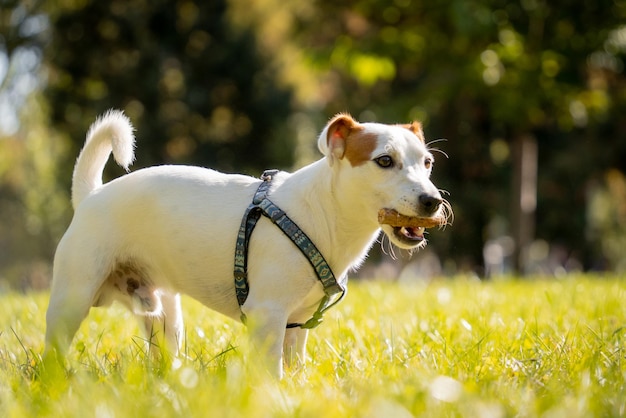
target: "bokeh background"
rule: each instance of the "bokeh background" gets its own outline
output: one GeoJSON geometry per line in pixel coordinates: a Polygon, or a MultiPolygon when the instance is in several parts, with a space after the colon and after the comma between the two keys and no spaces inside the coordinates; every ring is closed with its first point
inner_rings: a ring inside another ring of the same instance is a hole
{"type": "MultiPolygon", "coordinates": [[[[397,122],[422,121],[432,147],[438,149],[433,181],[448,193],[456,216],[453,226],[431,232],[428,248],[411,257],[396,250],[398,261],[382,254],[378,245],[359,276],[397,280],[471,274],[483,278],[505,275],[543,274],[558,277],[572,271],[626,271],[626,1],[620,0],[348,0],[344,1],[216,0],[110,0],[0,0],[0,288],[44,288],[48,285],[55,246],[72,217],[69,193],[72,167],[90,123],[108,108],[123,108],[137,128],[138,152],[134,169],[161,163],[194,164],[258,176],[266,168],[294,169],[319,158],[314,141],[327,120],[337,112],[348,111],[361,121],[397,122]]],[[[112,162],[107,168],[107,179],[123,174],[112,162]]]]}

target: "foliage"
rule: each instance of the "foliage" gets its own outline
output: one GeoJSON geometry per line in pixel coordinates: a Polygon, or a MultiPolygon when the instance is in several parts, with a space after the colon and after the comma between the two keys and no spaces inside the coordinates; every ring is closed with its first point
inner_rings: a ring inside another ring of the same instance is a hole
{"type": "MultiPolygon", "coordinates": [[[[40,122],[45,119],[45,105],[32,96],[28,101],[29,112],[22,116],[22,121],[28,123],[30,129],[18,135],[0,140],[0,218],[0,266],[12,266],[4,272],[11,280],[13,287],[25,289],[32,288],[41,289],[47,287],[49,280],[49,266],[58,238],[63,232],[67,223],[69,197],[67,191],[60,189],[58,160],[67,151],[67,143],[52,130],[40,122]]],[[[2,271],[0,267],[0,285],[4,285],[2,271]]]]}
{"type": "Polygon", "coordinates": [[[346,2],[319,1],[315,14],[302,22],[299,42],[331,88],[327,88],[327,114],[348,109],[361,118],[392,122],[416,119],[424,121],[428,138],[447,138],[447,142],[438,144],[451,158],[438,158],[434,174],[437,184],[450,192],[457,221],[453,228],[433,243],[440,255],[463,254],[451,258],[458,263],[468,256],[475,265],[482,257],[482,246],[475,243],[487,238],[485,230],[490,221],[501,216],[511,221],[513,142],[522,135],[537,137],[539,148],[537,238],[563,245],[588,267],[593,266],[592,249],[601,242],[580,239],[580,232],[585,229],[585,196],[588,180],[604,178],[604,171],[611,167],[624,170],[623,162],[626,158],[626,140],[620,115],[626,107],[626,86],[624,74],[626,2],[620,1],[583,2],[573,7],[569,1],[548,2],[539,0],[516,2],[497,0],[484,1],[446,0],[433,2],[404,0],[390,1],[353,0],[346,2]]]}
{"type": "Polygon", "coordinates": [[[257,51],[255,35],[250,29],[235,30],[226,18],[227,6],[224,0],[207,2],[180,2],[162,1],[147,3],[141,1],[85,2],[76,3],[71,8],[55,10],[51,45],[46,49],[49,77],[46,94],[53,106],[52,121],[58,128],[69,133],[75,142],[74,156],[83,140],[88,124],[99,114],[112,107],[125,109],[137,128],[141,152],[137,156],[139,166],[161,163],[189,162],[229,171],[234,170],[256,173],[267,167],[289,165],[292,158],[292,146],[284,122],[290,111],[290,91],[276,84],[273,69],[263,61],[257,51]]]}
{"type": "Polygon", "coordinates": [[[481,282],[460,278],[450,281],[401,285],[377,282],[353,283],[348,299],[327,314],[325,323],[311,333],[308,351],[311,358],[305,368],[291,371],[282,382],[273,382],[247,370],[255,370],[242,353],[243,328],[188,299],[184,303],[186,326],[185,360],[175,362],[173,366],[147,361],[138,328],[128,312],[119,308],[93,310],[74,340],[69,378],[47,381],[38,375],[46,294],[3,296],[0,305],[0,408],[4,417],[41,416],[207,416],[412,416],[439,417],[443,416],[522,417],[549,416],[625,416],[624,379],[626,372],[624,336],[626,288],[622,277],[579,276],[560,281],[517,281],[481,282]]]}
{"type": "Polygon", "coordinates": [[[66,142],[47,125],[47,105],[36,93],[44,83],[40,75],[44,40],[49,21],[39,1],[0,1],[0,287],[4,287],[6,278],[10,279],[12,286],[22,288],[41,288],[47,286],[49,279],[49,261],[52,257],[54,247],[67,221],[67,193],[59,187],[59,160],[66,152],[66,142]]]}

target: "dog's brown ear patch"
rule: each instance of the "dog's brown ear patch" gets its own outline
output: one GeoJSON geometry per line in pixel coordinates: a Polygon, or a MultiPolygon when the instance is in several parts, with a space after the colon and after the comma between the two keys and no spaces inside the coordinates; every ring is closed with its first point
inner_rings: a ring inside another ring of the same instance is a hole
{"type": "Polygon", "coordinates": [[[377,145],[377,135],[373,133],[368,133],[365,129],[361,129],[353,132],[347,139],[346,144],[345,156],[353,167],[361,165],[371,160],[374,151],[377,145]]]}
{"type": "Polygon", "coordinates": [[[425,138],[423,132],[421,123],[414,120],[411,124],[407,124],[401,125],[400,126],[405,128],[409,130],[415,134],[422,142],[425,142],[425,138]]]}

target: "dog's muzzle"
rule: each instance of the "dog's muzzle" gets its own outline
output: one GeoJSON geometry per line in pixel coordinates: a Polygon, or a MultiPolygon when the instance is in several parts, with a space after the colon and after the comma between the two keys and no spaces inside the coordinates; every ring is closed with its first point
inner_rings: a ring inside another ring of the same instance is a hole
{"type": "Polygon", "coordinates": [[[439,208],[442,202],[439,198],[440,202],[430,201],[430,209],[435,208],[431,216],[422,217],[420,216],[406,216],[393,209],[381,209],[378,214],[378,221],[386,235],[387,234],[394,244],[402,248],[409,249],[415,248],[424,242],[424,233],[426,228],[445,225],[447,219],[439,213],[439,208]]]}

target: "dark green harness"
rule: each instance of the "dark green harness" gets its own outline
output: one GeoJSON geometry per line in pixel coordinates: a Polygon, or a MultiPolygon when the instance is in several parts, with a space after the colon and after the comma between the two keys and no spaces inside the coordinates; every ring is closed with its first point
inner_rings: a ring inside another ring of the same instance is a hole
{"type": "MultiPolygon", "coordinates": [[[[313,268],[323,287],[324,295],[316,311],[310,319],[304,323],[293,323],[287,324],[287,328],[293,328],[298,327],[307,329],[314,328],[322,322],[323,313],[341,300],[346,295],[346,290],[336,279],[330,267],[318,249],[304,232],[277,206],[267,197],[273,176],[279,171],[277,170],[266,170],[262,176],[262,181],[255,194],[252,202],[245,211],[237,237],[235,253],[234,268],[235,289],[238,302],[240,307],[245,303],[249,292],[249,286],[247,276],[247,256],[250,237],[261,215],[266,216],[293,242],[307,259],[313,268]]],[[[245,316],[242,312],[242,321],[245,322],[245,316]]]]}

